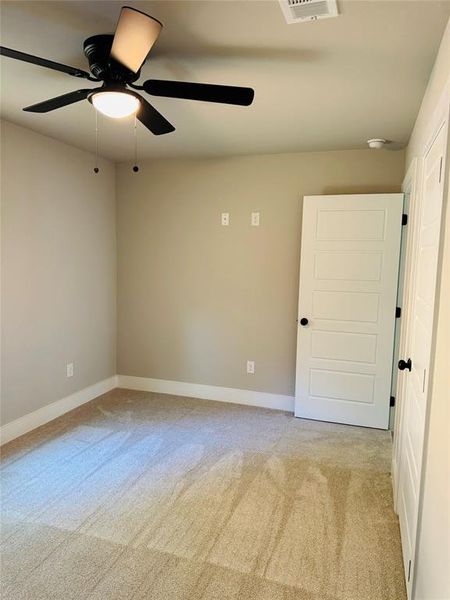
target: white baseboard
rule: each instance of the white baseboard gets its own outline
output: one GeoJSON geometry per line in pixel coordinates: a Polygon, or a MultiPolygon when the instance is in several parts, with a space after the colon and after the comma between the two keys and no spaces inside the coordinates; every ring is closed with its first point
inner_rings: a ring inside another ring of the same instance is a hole
{"type": "Polygon", "coordinates": [[[208,385],[156,379],[123,375],[117,375],[118,387],[128,389],[153,392],[211,400],[289,411],[294,412],[294,397],[292,396],[247,390],[208,385]]]}
{"type": "Polygon", "coordinates": [[[4,425],[0,429],[0,446],[38,427],[103,394],[117,387],[117,376],[113,376],[109,378],[92,385],[59,400],[45,406],[37,410],[4,425]]]}
{"type": "Polygon", "coordinates": [[[294,408],[294,397],[285,395],[208,385],[122,375],[116,375],[85,388],[4,425],[0,429],[0,446],[15,439],[89,401],[117,387],[135,390],[154,392],[189,397],[268,408],[293,412],[294,408]]]}

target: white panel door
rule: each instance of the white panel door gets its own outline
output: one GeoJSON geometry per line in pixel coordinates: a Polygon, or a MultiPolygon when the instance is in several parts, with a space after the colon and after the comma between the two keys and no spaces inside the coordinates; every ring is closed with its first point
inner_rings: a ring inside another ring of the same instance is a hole
{"type": "Polygon", "coordinates": [[[443,175],[447,133],[446,125],[442,127],[424,158],[422,186],[418,211],[418,223],[416,245],[415,265],[410,265],[414,272],[414,281],[410,313],[408,317],[411,323],[406,348],[407,356],[402,357],[403,362],[411,358],[411,368],[402,369],[403,373],[399,378],[398,384],[399,388],[403,387],[402,402],[402,416],[398,442],[400,449],[398,464],[397,506],[400,524],[405,572],[409,597],[414,569],[414,556],[417,533],[417,523],[426,417],[429,371],[431,355],[437,270],[444,186],[443,175]]]}
{"type": "Polygon", "coordinates": [[[403,194],[361,194],[333,196],[309,196],[304,198],[300,274],[297,352],[295,416],[384,429],[388,428],[394,333],[403,201],[403,194]]]}

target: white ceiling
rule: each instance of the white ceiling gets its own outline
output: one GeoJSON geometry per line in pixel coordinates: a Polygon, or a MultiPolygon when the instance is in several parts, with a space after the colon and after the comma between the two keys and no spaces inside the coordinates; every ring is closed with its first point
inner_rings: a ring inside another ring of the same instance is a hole
{"type": "MultiPolygon", "coordinates": [[[[113,32],[122,4],[133,6],[161,20],[165,27],[142,71],[142,81],[150,77],[190,81],[250,86],[255,89],[255,101],[251,107],[235,107],[155,97],[151,102],[176,126],[176,132],[156,138],[139,124],[138,143],[140,157],[207,156],[362,148],[369,137],[383,137],[404,144],[408,140],[450,11],[450,1],[418,0],[338,0],[339,18],[287,25],[277,0],[171,1],[61,0],[45,1],[2,1],[1,45],[86,69],[88,65],[81,48],[84,39],[92,34],[113,32]]],[[[21,107],[82,87],[97,87],[94,83],[1,57],[1,115],[11,121],[84,149],[94,150],[94,110],[87,101],[45,114],[23,113],[21,107]]],[[[133,156],[132,120],[115,121],[102,117],[100,121],[100,154],[118,161],[131,160],[133,156]]]]}

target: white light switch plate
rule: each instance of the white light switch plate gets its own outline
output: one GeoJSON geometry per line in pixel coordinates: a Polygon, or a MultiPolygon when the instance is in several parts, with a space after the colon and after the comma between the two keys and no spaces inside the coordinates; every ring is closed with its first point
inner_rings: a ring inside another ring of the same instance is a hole
{"type": "Polygon", "coordinates": [[[255,372],[255,363],[256,362],[248,360],[250,361],[247,361],[247,374],[254,374],[255,372]]]}
{"type": "Polygon", "coordinates": [[[222,213],[221,214],[221,225],[223,226],[227,226],[229,225],[230,217],[229,213],[225,212],[224,212],[222,213]]]}
{"type": "Polygon", "coordinates": [[[72,363],[68,363],[66,366],[66,374],[67,378],[73,377],[74,373],[74,364],[72,363]]]}
{"type": "Polygon", "coordinates": [[[258,212],[252,212],[251,215],[251,225],[254,226],[259,226],[260,224],[260,213],[258,212]]]}

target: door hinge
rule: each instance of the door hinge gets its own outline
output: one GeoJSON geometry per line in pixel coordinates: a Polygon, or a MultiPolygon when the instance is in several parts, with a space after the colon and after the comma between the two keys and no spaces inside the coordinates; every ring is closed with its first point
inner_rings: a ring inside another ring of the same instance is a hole
{"type": "Polygon", "coordinates": [[[408,575],[407,579],[408,583],[410,581],[411,571],[411,560],[409,560],[408,567],[408,575]]]}
{"type": "Polygon", "coordinates": [[[408,215],[406,214],[402,214],[402,226],[403,226],[407,225],[408,221],[408,215]]]}
{"type": "Polygon", "coordinates": [[[395,406],[395,402],[396,398],[394,396],[390,396],[390,407],[394,407],[395,406]]]}
{"type": "Polygon", "coordinates": [[[396,318],[400,318],[401,316],[401,307],[396,307],[395,316],[396,318]]]}

